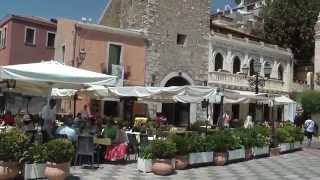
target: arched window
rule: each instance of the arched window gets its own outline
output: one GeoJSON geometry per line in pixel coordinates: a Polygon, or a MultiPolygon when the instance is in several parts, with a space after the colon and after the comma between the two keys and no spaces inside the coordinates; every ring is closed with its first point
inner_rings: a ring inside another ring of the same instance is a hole
{"type": "Polygon", "coordinates": [[[215,57],[215,71],[218,71],[219,69],[223,69],[223,56],[219,53],[217,53],[215,57]]]}
{"type": "Polygon", "coordinates": [[[241,65],[241,61],[240,61],[239,57],[236,56],[234,59],[233,64],[233,73],[235,74],[239,72],[240,72],[241,65]]]}
{"type": "Polygon", "coordinates": [[[282,66],[283,65],[279,65],[278,70],[278,79],[282,81],[283,80],[283,76],[284,70],[282,66]]]}
{"type": "Polygon", "coordinates": [[[270,73],[269,73],[265,71],[264,72],[264,77],[270,78],[271,73],[272,67],[270,63],[269,62],[265,62],[264,67],[264,69],[269,68],[271,69],[270,72],[270,73]]]}
{"type": "Polygon", "coordinates": [[[254,68],[254,60],[253,59],[250,61],[249,74],[251,76],[255,75],[254,68]]]}

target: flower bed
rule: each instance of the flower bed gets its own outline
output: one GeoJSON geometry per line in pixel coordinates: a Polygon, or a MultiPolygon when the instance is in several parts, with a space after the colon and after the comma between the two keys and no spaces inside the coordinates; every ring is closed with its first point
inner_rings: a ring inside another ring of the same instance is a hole
{"type": "Polygon", "coordinates": [[[302,148],[302,143],[304,136],[303,132],[302,132],[301,128],[297,128],[292,125],[287,123],[288,124],[285,124],[281,127],[278,129],[277,134],[278,142],[279,140],[280,152],[283,153],[288,152],[293,150],[297,150],[302,148]]]}

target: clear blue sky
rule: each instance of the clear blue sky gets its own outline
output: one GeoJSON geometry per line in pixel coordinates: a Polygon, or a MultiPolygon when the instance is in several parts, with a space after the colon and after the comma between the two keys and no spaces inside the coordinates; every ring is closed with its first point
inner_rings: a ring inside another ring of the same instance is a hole
{"type": "MultiPolygon", "coordinates": [[[[95,21],[97,21],[105,6],[108,0],[0,0],[0,18],[9,14],[28,15],[39,16],[49,18],[53,18],[64,17],[79,20],[83,17],[91,18],[95,21]]],[[[223,8],[225,4],[229,2],[229,3],[234,0],[213,0],[213,3],[211,9],[223,8]]]]}

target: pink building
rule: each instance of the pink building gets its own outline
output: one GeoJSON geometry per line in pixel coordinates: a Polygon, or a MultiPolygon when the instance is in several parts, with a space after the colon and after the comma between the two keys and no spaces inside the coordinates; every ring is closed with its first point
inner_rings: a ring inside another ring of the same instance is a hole
{"type": "Polygon", "coordinates": [[[4,18],[0,21],[0,65],[6,65],[27,63],[38,62],[42,60],[48,60],[53,59],[54,55],[54,47],[56,28],[56,20],[48,20],[43,18],[31,16],[23,16],[11,15],[4,18]]]}
{"type": "MultiPolygon", "coordinates": [[[[129,86],[145,86],[145,43],[146,41],[143,33],[127,30],[94,24],[81,22],[65,19],[59,19],[57,26],[57,34],[55,44],[55,54],[54,59],[69,65],[97,72],[116,75],[117,69],[123,69],[124,73],[124,85],[129,86]]],[[[116,102],[91,101],[90,99],[83,99],[77,103],[77,110],[81,110],[84,104],[90,104],[93,111],[105,112],[105,114],[112,113],[109,115],[119,115],[117,111],[120,109],[120,104],[116,102]]],[[[71,103],[65,103],[63,106],[66,111],[73,111],[71,103]]]]}

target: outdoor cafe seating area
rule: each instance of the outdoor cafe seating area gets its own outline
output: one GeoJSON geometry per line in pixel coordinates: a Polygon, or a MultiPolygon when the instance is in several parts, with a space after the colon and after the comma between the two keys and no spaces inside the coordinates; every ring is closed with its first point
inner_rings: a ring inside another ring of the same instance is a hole
{"type": "MultiPolygon", "coordinates": [[[[32,116],[25,112],[21,111],[14,115],[10,111],[6,111],[2,117],[0,131],[0,158],[6,161],[1,161],[0,166],[8,170],[0,176],[11,178],[24,173],[25,179],[58,176],[62,179],[68,175],[70,165],[79,165],[88,164],[92,168],[99,168],[99,164],[116,161],[125,162],[137,161],[137,169],[146,172],[151,172],[151,166],[153,172],[160,175],[169,175],[176,169],[183,169],[188,165],[212,163],[219,165],[223,165],[228,162],[229,150],[237,150],[240,154],[237,159],[250,159],[259,153],[255,152],[254,148],[264,152],[263,155],[275,153],[269,147],[275,148],[277,143],[271,139],[275,124],[274,121],[268,122],[245,128],[225,128],[221,117],[215,125],[207,118],[202,121],[197,121],[185,128],[175,127],[169,124],[167,119],[160,114],[156,117],[138,116],[134,117],[132,111],[132,105],[135,101],[163,103],[181,103],[200,104],[205,100],[209,103],[221,104],[237,102],[244,103],[251,101],[273,105],[287,103],[288,98],[283,98],[277,101],[277,97],[264,93],[260,94],[244,93],[205,86],[155,87],[113,87],[116,81],[115,77],[70,67],[54,62],[40,63],[2,67],[1,74],[8,86],[7,92],[36,94],[48,96],[47,108],[55,104],[54,98],[72,98],[79,95],[102,100],[106,98],[127,99],[131,106],[127,106],[128,117],[118,117],[102,116],[98,113],[89,113],[90,107],[84,107],[78,114],[74,108],[74,114],[57,115],[53,123],[47,124],[42,112],[32,116]],[[43,71],[33,71],[38,68],[43,71]],[[21,169],[20,163],[24,164],[21,169]]],[[[290,144],[300,147],[297,142],[301,142],[301,130],[289,124],[283,124],[283,136],[279,137],[279,142],[290,144]]]]}

